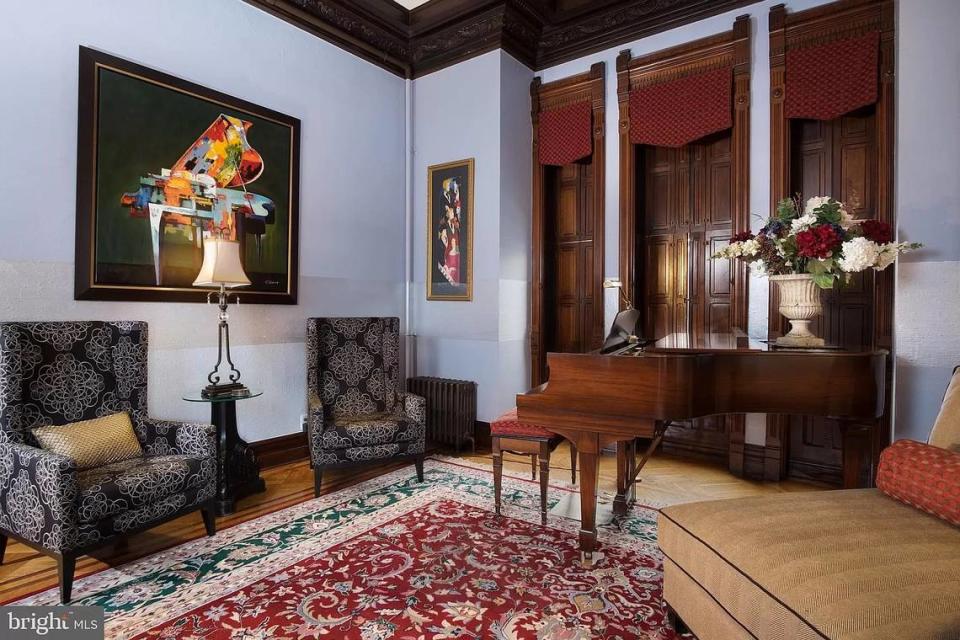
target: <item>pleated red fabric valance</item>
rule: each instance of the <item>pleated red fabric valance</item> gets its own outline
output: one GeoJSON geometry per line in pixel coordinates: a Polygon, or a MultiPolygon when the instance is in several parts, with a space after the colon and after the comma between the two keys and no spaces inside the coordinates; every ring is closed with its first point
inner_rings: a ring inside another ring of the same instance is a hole
{"type": "Polygon", "coordinates": [[[862,36],[839,40],[825,44],[787,51],[785,59],[785,113],[788,118],[831,120],[859,108],[876,102],[878,97],[878,68],[879,32],[872,32],[862,36]]]}
{"type": "Polygon", "coordinates": [[[592,107],[590,102],[584,101],[539,113],[538,139],[539,147],[538,155],[541,164],[562,166],[591,155],[592,151],[592,107]]]}
{"type": "Polygon", "coordinates": [[[630,92],[629,101],[630,123],[630,141],[635,144],[672,147],[679,147],[710,134],[732,127],[732,70],[729,66],[635,89],[630,92]]]}

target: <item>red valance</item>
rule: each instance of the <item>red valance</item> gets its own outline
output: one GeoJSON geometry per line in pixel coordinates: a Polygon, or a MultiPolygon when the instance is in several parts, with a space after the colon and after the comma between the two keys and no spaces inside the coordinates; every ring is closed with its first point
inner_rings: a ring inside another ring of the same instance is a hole
{"type": "Polygon", "coordinates": [[[682,146],[710,134],[732,127],[732,68],[724,67],[636,89],[630,92],[629,101],[630,123],[630,141],[635,144],[674,147],[682,146]]]}
{"type": "Polygon", "coordinates": [[[879,32],[872,32],[863,36],[848,38],[821,45],[787,51],[785,59],[785,113],[787,118],[802,118],[822,120],[831,120],[856,109],[876,102],[878,95],[878,66],[879,32]]]}
{"type": "Polygon", "coordinates": [[[539,146],[539,160],[541,164],[563,166],[592,154],[592,107],[590,102],[584,101],[565,106],[554,110],[544,111],[539,114],[538,142],[539,146]]]}

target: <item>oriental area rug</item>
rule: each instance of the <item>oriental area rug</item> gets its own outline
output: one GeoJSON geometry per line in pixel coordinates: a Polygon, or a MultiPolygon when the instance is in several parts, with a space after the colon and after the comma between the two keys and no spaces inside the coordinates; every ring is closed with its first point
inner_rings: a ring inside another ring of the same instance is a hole
{"type": "MultiPolygon", "coordinates": [[[[577,547],[578,520],[551,515],[546,526],[540,524],[538,483],[504,474],[502,517],[494,515],[492,470],[450,459],[427,460],[425,482],[419,484],[411,467],[261,517],[119,567],[108,569],[76,581],[73,605],[97,605],[105,608],[107,638],[272,640],[276,639],[443,640],[479,638],[501,640],[673,639],[661,602],[662,562],[656,543],[656,510],[640,506],[600,530],[602,558],[593,568],[582,568],[577,547]]],[[[12,604],[54,604],[58,599],[54,588],[12,604]]],[[[576,488],[551,486],[550,501],[554,503],[576,488]]]]}

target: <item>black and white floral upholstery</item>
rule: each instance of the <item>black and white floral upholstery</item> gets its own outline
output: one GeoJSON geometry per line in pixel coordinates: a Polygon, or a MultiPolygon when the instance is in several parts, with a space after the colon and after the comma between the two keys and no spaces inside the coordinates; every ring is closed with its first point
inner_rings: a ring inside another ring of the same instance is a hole
{"type": "Polygon", "coordinates": [[[150,419],[147,409],[147,368],[148,336],[146,322],[74,322],[0,323],[0,537],[9,534],[53,554],[68,554],[95,546],[123,532],[145,528],[195,507],[207,504],[216,492],[216,446],[214,425],[150,419]],[[41,450],[31,432],[31,428],[85,420],[120,411],[129,412],[145,456],[94,469],[78,471],[73,460],[41,450]]]}
{"type": "Polygon", "coordinates": [[[423,398],[400,390],[400,361],[399,318],[309,318],[307,324],[308,433],[312,459],[315,469],[407,456],[416,458],[420,469],[424,450],[426,406],[423,398]]]}

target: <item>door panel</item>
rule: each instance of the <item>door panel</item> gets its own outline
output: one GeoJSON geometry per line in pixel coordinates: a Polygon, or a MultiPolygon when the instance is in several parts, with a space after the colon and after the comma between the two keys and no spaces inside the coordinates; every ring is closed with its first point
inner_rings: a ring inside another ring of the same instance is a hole
{"type": "Polygon", "coordinates": [[[546,252],[544,322],[547,332],[544,342],[547,352],[583,352],[593,348],[594,289],[596,280],[594,270],[592,172],[589,164],[570,164],[562,167],[548,168],[545,181],[547,192],[545,213],[546,231],[546,252]]]}

